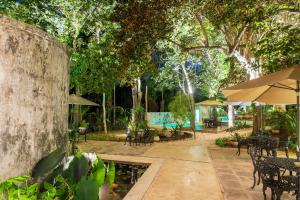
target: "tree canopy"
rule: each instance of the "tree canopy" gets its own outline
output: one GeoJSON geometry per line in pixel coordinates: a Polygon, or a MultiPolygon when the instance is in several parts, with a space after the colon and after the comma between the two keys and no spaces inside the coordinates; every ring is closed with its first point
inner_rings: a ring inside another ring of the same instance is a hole
{"type": "Polygon", "coordinates": [[[81,93],[99,93],[112,91],[112,84],[118,80],[129,85],[135,85],[138,77],[152,76],[157,92],[165,88],[176,88],[185,90],[190,86],[195,90],[201,90],[204,95],[208,97],[220,96],[220,88],[230,84],[239,82],[248,78],[253,78],[262,73],[269,73],[300,62],[299,39],[300,28],[299,23],[300,15],[299,4],[293,0],[200,0],[162,0],[158,1],[150,0],[46,0],[34,0],[30,1],[20,0],[2,0],[0,4],[0,13],[7,15],[34,25],[44,30],[62,42],[66,44],[70,52],[71,66],[71,90],[77,90],[81,93]]]}

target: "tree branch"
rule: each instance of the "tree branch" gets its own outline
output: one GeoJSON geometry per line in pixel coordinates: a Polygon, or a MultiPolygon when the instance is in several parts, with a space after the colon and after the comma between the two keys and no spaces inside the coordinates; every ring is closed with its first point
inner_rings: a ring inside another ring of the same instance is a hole
{"type": "Polygon", "coordinates": [[[194,14],[194,15],[196,19],[199,23],[205,39],[205,45],[209,46],[209,41],[207,32],[203,23],[202,20],[201,20],[199,15],[195,13],[194,14]]]}
{"type": "Polygon", "coordinates": [[[194,50],[209,49],[219,49],[225,51],[227,51],[226,47],[228,46],[225,45],[201,45],[197,46],[185,48],[186,51],[194,50]]]}
{"type": "Polygon", "coordinates": [[[276,10],[279,12],[285,12],[283,11],[291,12],[300,13],[300,9],[292,8],[283,8],[276,10]]]}
{"type": "Polygon", "coordinates": [[[234,51],[235,51],[238,46],[238,45],[240,42],[240,41],[244,34],[247,30],[250,24],[248,23],[250,22],[247,22],[240,32],[239,32],[234,41],[234,43],[232,47],[232,48],[229,49],[229,56],[232,56],[234,51]]]}

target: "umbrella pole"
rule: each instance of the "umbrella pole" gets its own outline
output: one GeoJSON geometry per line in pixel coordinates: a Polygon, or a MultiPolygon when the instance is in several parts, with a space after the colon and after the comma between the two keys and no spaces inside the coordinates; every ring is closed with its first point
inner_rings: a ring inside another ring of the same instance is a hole
{"type": "Polygon", "coordinates": [[[297,86],[296,91],[297,95],[296,93],[297,97],[297,106],[296,104],[297,110],[297,119],[296,117],[297,121],[297,140],[298,144],[297,151],[297,158],[299,161],[300,151],[299,153],[300,139],[300,104],[299,106],[300,100],[300,81],[297,80],[297,84],[296,84],[297,86]]]}

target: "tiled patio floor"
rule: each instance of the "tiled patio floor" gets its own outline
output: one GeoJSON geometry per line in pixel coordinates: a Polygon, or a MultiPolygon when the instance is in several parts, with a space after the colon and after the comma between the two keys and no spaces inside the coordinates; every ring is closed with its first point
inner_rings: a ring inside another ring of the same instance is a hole
{"type": "Polygon", "coordinates": [[[192,139],[181,141],[162,143],[156,143],[151,146],[127,146],[129,145],[124,146],[123,143],[115,142],[105,142],[89,141],[80,143],[80,149],[91,152],[95,152],[99,154],[132,155],[147,158],[158,159],[163,162],[152,183],[145,194],[142,199],[147,200],[219,200],[223,199],[223,196],[220,185],[208,154],[206,146],[201,145],[198,137],[197,141],[192,139]]]}
{"type": "MultiPolygon", "coordinates": [[[[250,157],[243,148],[240,156],[235,155],[236,149],[230,148],[223,148],[217,147],[214,143],[214,138],[226,135],[225,133],[220,134],[198,133],[196,139],[190,139],[181,141],[162,143],[156,143],[150,146],[133,146],[125,145],[121,142],[105,142],[95,141],[81,142],[79,146],[83,151],[95,152],[99,154],[122,155],[124,156],[129,155],[144,158],[158,159],[162,161],[162,164],[146,193],[143,198],[145,200],[217,200],[223,199],[228,200],[258,200],[263,199],[262,190],[262,184],[258,185],[252,191],[251,187],[253,183],[252,172],[253,169],[250,157]]],[[[283,200],[295,199],[295,196],[291,197],[284,193],[283,200]]],[[[270,195],[268,192],[268,200],[270,195]]]]}
{"type": "MultiPolygon", "coordinates": [[[[262,190],[262,184],[258,185],[253,189],[251,189],[253,182],[252,171],[253,173],[253,167],[251,162],[250,157],[243,149],[240,156],[235,155],[237,149],[229,148],[217,148],[208,148],[209,153],[211,157],[213,165],[216,170],[219,180],[223,188],[224,192],[224,196],[225,200],[258,200],[263,199],[262,190]]],[[[284,200],[295,199],[295,196],[288,195],[288,193],[284,193],[281,199],[284,200]]],[[[270,191],[268,191],[267,198],[270,199],[270,191]]]]}

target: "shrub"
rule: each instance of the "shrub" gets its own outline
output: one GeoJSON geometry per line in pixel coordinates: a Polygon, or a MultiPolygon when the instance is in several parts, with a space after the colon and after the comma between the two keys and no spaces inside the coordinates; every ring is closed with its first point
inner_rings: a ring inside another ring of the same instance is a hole
{"type": "Polygon", "coordinates": [[[230,136],[226,137],[220,137],[215,140],[215,143],[217,146],[224,147],[226,146],[228,142],[234,140],[233,136],[230,136]]]}
{"type": "Polygon", "coordinates": [[[233,132],[239,130],[247,128],[249,128],[252,126],[245,123],[247,122],[243,121],[236,121],[233,127],[231,127],[225,130],[225,131],[229,132],[233,132]]]}
{"type": "Polygon", "coordinates": [[[290,149],[294,151],[298,150],[297,149],[297,144],[292,141],[290,141],[289,144],[290,149]]]}
{"type": "Polygon", "coordinates": [[[224,138],[218,138],[215,140],[215,144],[218,146],[223,147],[225,146],[224,138]]]}

